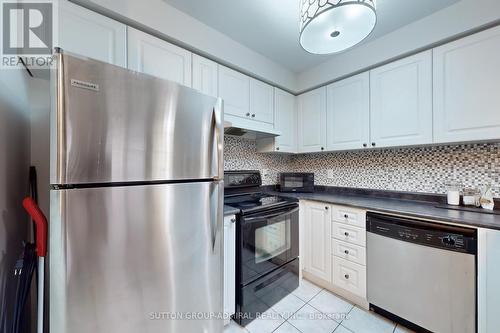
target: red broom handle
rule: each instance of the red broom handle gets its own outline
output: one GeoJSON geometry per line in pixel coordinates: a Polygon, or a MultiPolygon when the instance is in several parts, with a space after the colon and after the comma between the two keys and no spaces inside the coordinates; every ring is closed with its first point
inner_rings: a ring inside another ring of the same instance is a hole
{"type": "Polygon", "coordinates": [[[23,206],[28,213],[34,221],[36,228],[36,243],[37,255],[40,257],[45,257],[47,250],[47,220],[45,216],[36,203],[31,197],[26,197],[23,201],[23,206]]]}

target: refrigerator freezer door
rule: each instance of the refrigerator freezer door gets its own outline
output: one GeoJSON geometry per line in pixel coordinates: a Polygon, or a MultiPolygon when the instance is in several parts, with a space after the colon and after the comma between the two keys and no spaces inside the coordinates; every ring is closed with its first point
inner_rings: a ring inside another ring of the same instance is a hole
{"type": "Polygon", "coordinates": [[[100,62],[56,52],[57,68],[53,73],[54,89],[54,101],[51,120],[51,184],[93,184],[98,183],[209,179],[221,179],[223,171],[222,148],[223,132],[222,101],[199,93],[194,90],[175,83],[100,62]]]}
{"type": "Polygon", "coordinates": [[[223,311],[223,252],[222,183],[214,182],[57,190],[51,191],[50,256],[50,333],[107,333],[111,332],[132,333],[142,332],[155,333],[220,333],[223,329],[223,318],[218,317],[223,311]]]}

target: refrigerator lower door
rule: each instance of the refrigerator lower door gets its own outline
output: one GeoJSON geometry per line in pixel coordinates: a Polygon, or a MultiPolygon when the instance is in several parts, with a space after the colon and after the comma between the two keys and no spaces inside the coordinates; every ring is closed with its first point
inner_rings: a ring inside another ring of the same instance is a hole
{"type": "Polygon", "coordinates": [[[214,182],[56,190],[51,191],[50,254],[50,333],[107,333],[111,332],[132,333],[143,332],[156,333],[221,333],[223,328],[223,285],[223,253],[222,183],[214,182]]]}

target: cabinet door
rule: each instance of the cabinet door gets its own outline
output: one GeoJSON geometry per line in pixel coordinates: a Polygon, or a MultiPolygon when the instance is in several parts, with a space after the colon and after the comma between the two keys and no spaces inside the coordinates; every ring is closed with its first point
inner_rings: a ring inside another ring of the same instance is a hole
{"type": "Polygon", "coordinates": [[[295,96],[279,89],[275,88],[274,90],[275,94],[275,128],[282,133],[280,136],[276,137],[276,150],[282,152],[294,153],[297,152],[297,115],[296,100],[295,96]]]}
{"type": "Polygon", "coordinates": [[[226,216],[224,219],[224,301],[223,299],[224,307],[224,312],[227,318],[231,315],[235,313],[235,288],[236,268],[235,264],[236,258],[236,249],[235,216],[226,216]]]}
{"type": "Polygon", "coordinates": [[[378,147],[399,146],[425,144],[432,143],[432,51],[427,51],[422,53],[403,59],[370,71],[371,108],[371,142],[378,147]]]}
{"type": "Polygon", "coordinates": [[[128,27],[128,68],[137,71],[172,81],[191,87],[191,65],[192,59],[191,52],[181,48],[155,37],[132,28],[128,27]]]}
{"type": "Polygon", "coordinates": [[[438,143],[500,139],[500,27],[496,27],[444,45],[434,49],[434,141],[438,143]]]}
{"type": "Polygon", "coordinates": [[[127,67],[127,31],[125,25],[79,6],[65,1],[59,1],[59,37],[58,46],[67,51],[123,67],[127,67]]]}
{"type": "Polygon", "coordinates": [[[326,146],[326,87],[322,87],[315,90],[303,94],[298,97],[298,144],[299,152],[303,153],[310,152],[316,152],[323,151],[326,146]]]}
{"type": "Polygon", "coordinates": [[[219,95],[224,101],[224,113],[244,118],[250,119],[249,105],[250,81],[249,77],[240,73],[223,66],[219,66],[219,95]]]}
{"type": "Polygon", "coordinates": [[[193,54],[192,71],[192,87],[197,90],[209,96],[218,97],[218,64],[210,60],[197,55],[193,54]]]}
{"type": "Polygon", "coordinates": [[[500,308],[500,265],[497,264],[500,262],[500,232],[496,230],[486,229],[479,228],[478,231],[478,281],[477,285],[478,293],[478,332],[490,333],[497,332],[500,325],[500,317],[497,310],[500,308]]]}
{"type": "Polygon", "coordinates": [[[304,253],[305,257],[304,270],[311,274],[326,281],[331,282],[331,218],[329,206],[321,203],[308,202],[303,206],[305,207],[304,218],[305,235],[304,240],[304,253]]]}
{"type": "Polygon", "coordinates": [[[251,118],[257,121],[264,122],[272,124],[274,123],[274,91],[273,87],[263,82],[254,79],[250,79],[250,110],[251,118]]]}
{"type": "Polygon", "coordinates": [[[346,150],[367,148],[369,141],[370,102],[369,79],[369,73],[367,72],[332,84],[327,87],[327,150],[346,150]]]}

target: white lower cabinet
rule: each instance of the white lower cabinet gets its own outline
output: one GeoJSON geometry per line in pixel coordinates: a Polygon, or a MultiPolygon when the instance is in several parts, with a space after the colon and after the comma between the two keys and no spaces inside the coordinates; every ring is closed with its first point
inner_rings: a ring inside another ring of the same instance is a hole
{"type": "Polygon", "coordinates": [[[333,284],[338,287],[350,292],[357,296],[362,298],[366,298],[366,266],[361,265],[341,258],[336,256],[332,256],[333,278],[333,284]]]}
{"type": "Polygon", "coordinates": [[[224,308],[225,324],[229,324],[229,317],[235,313],[235,296],[236,260],[236,227],[235,223],[236,221],[235,216],[226,216],[224,219],[224,296],[223,300],[224,308]]]}
{"type": "Polygon", "coordinates": [[[352,226],[343,223],[333,222],[332,225],[332,237],[336,239],[351,243],[357,245],[362,246],[366,246],[366,229],[352,226]]]}
{"type": "Polygon", "coordinates": [[[478,254],[477,263],[478,271],[477,275],[478,279],[478,284],[477,288],[478,294],[478,332],[483,333],[495,333],[499,331],[500,323],[499,308],[500,310],[500,265],[498,264],[500,261],[500,231],[487,229],[478,229],[478,254]]]}
{"type": "Polygon", "coordinates": [[[311,274],[316,277],[325,281],[331,282],[331,231],[331,210],[329,205],[317,202],[307,202],[302,206],[304,210],[302,213],[304,225],[303,231],[304,235],[303,240],[304,244],[303,248],[304,252],[302,256],[304,261],[303,264],[304,271],[311,274]]]}
{"type": "Polygon", "coordinates": [[[366,309],[369,307],[366,298],[366,230],[365,224],[366,211],[354,208],[333,205],[312,201],[301,201],[301,219],[302,231],[301,246],[302,250],[301,257],[304,277],[305,277],[338,294],[356,304],[366,309]]]}
{"type": "Polygon", "coordinates": [[[332,241],[332,254],[340,258],[362,265],[366,265],[366,248],[361,246],[342,241],[334,239],[332,241]]]}

